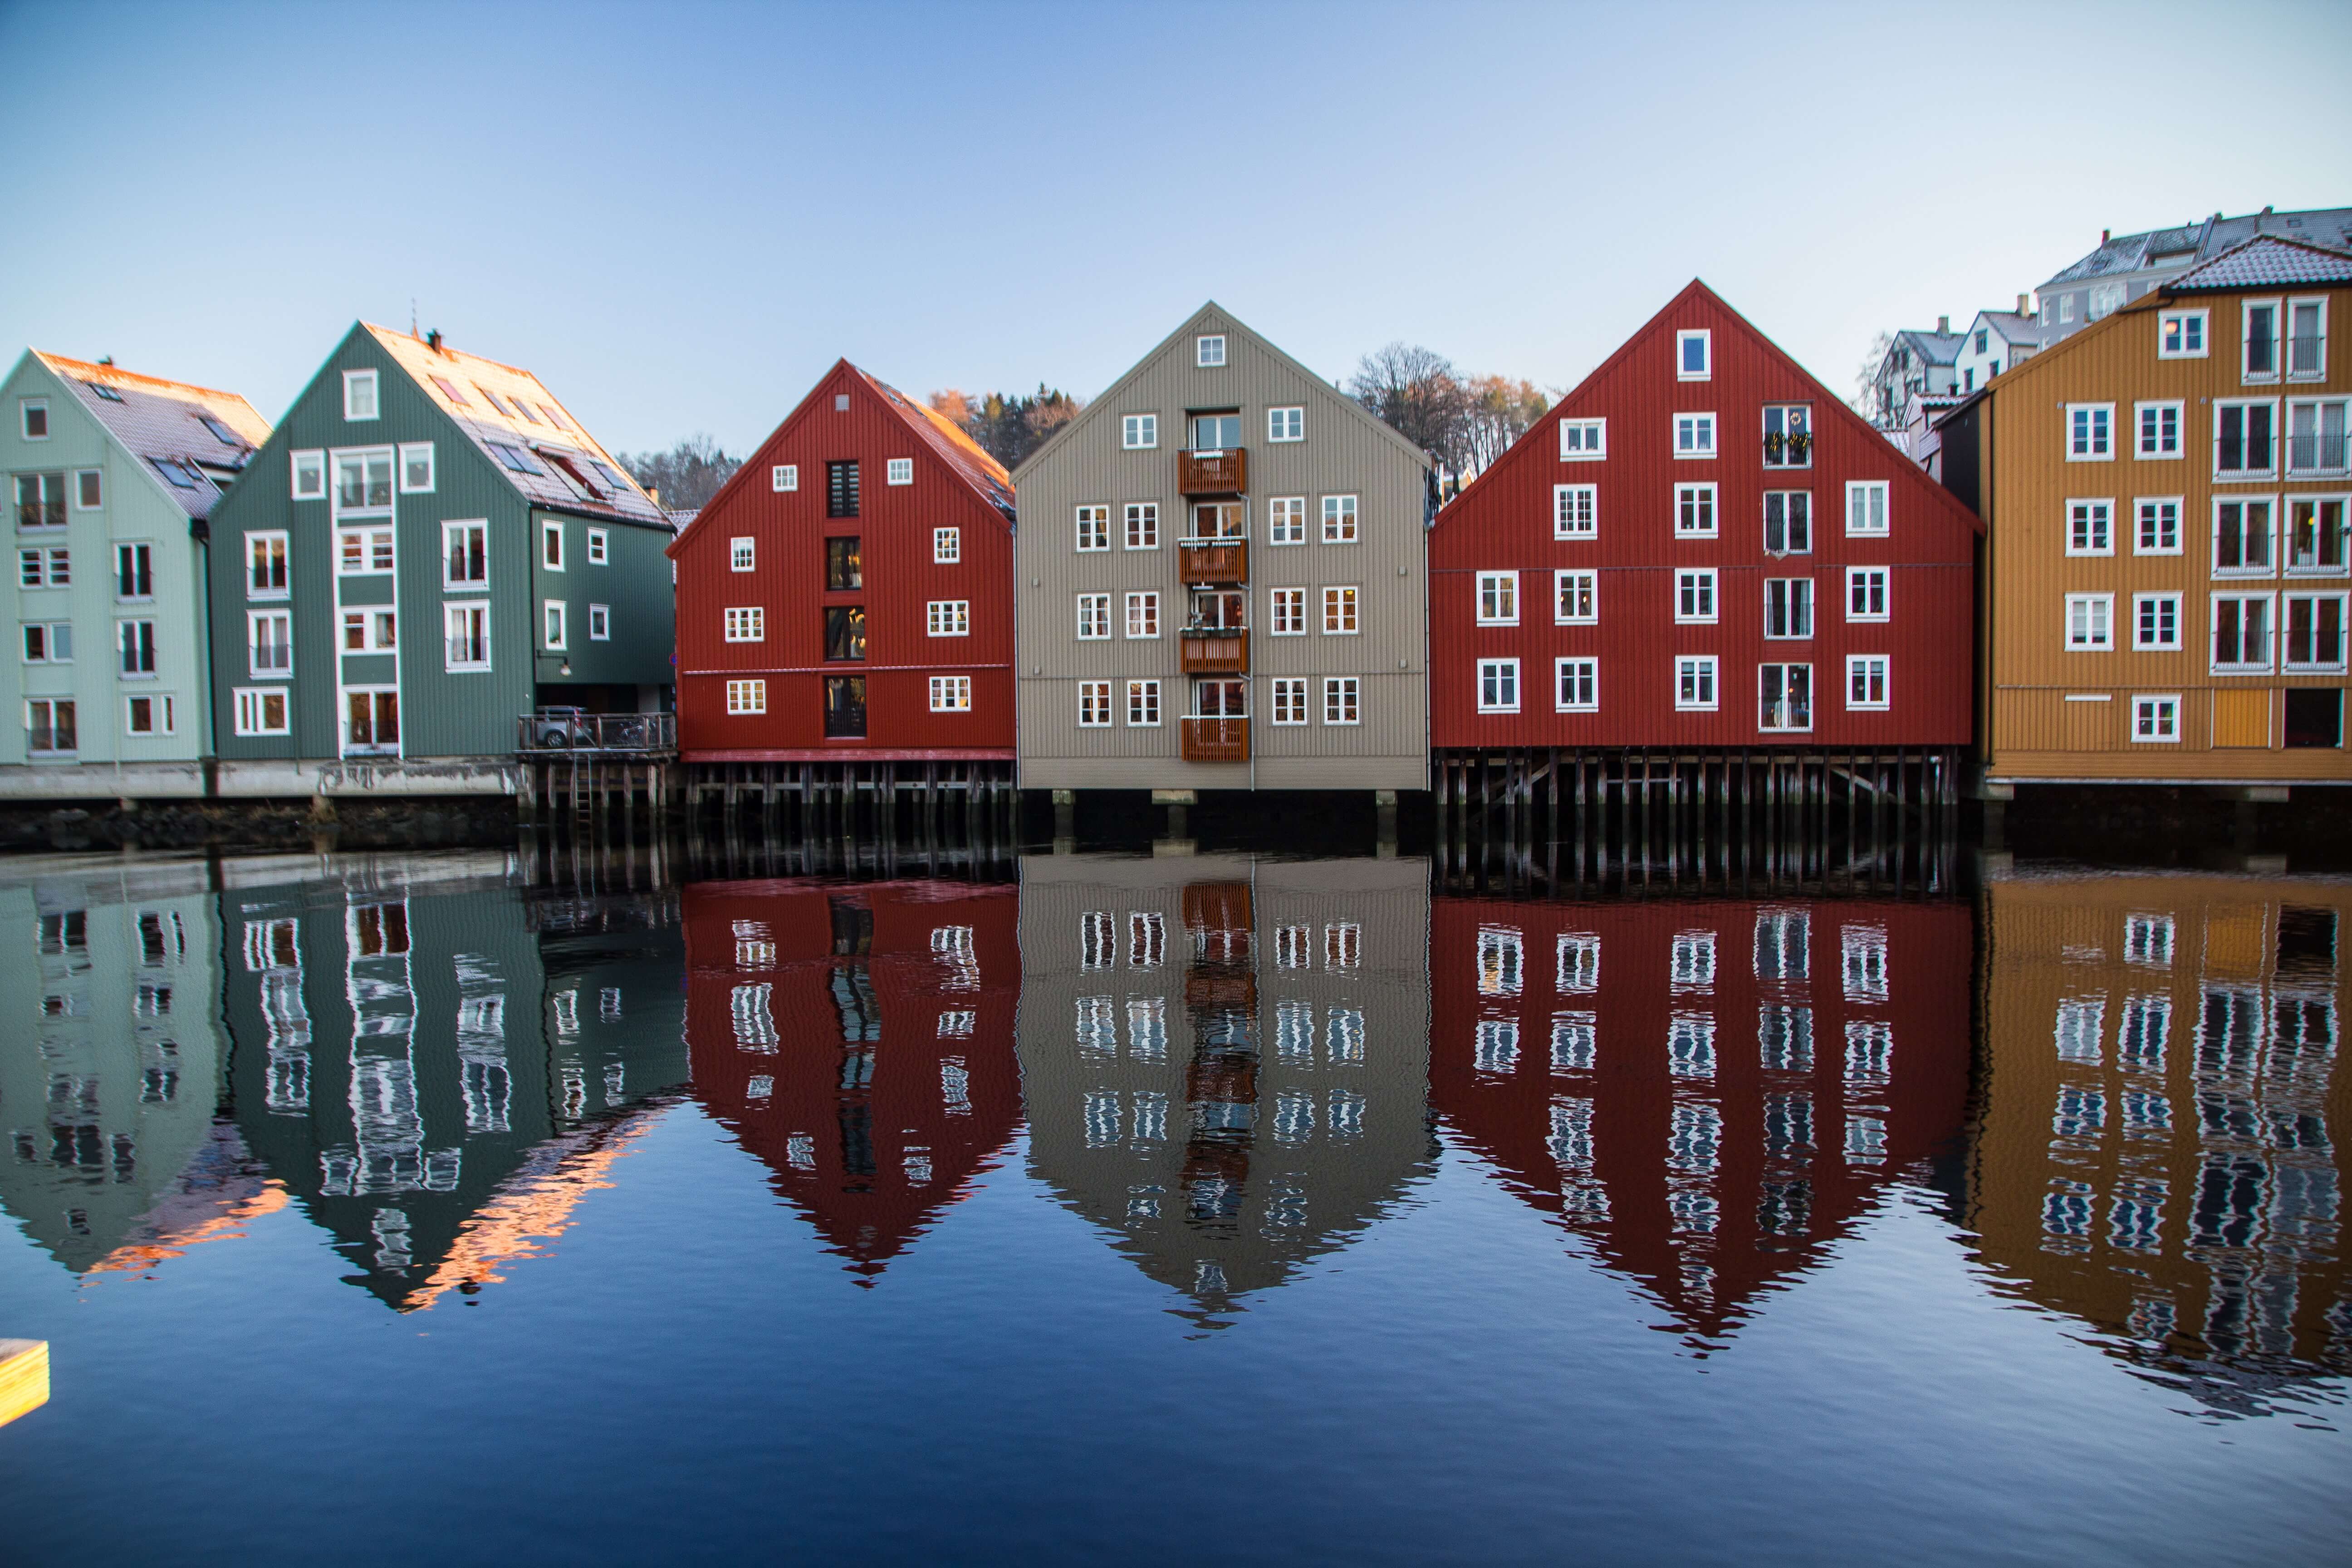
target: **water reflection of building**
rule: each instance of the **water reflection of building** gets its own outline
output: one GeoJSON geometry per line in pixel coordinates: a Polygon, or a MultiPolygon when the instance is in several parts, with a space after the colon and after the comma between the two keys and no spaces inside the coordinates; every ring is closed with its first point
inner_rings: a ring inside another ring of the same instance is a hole
{"type": "Polygon", "coordinates": [[[1972,930],[1967,907],[1896,901],[1532,903],[1441,897],[1433,910],[1431,1095],[1435,1110],[1528,1202],[1588,1241],[1597,1259],[1637,1281],[1663,1305],[1674,1325],[1704,1342],[1727,1333],[1752,1313],[1755,1297],[1812,1266],[1887,1183],[1921,1174],[1927,1159],[1959,1137],[1967,1107],[1972,930]]]}
{"type": "Polygon", "coordinates": [[[1406,859],[1290,862],[1214,857],[1139,859],[1057,857],[1024,860],[1021,910],[1024,973],[1020,1048],[1034,1170],[1076,1210],[1110,1230],[1138,1266],[1210,1311],[1226,1309],[1235,1295],[1280,1284],[1301,1263],[1350,1241],[1429,1160],[1425,1088],[1428,1035],[1426,862],[1406,859]]]}
{"type": "MultiPolygon", "coordinates": [[[[221,905],[226,935],[224,1013],[234,1046],[231,1100],[247,1146],[356,1266],[353,1279],[402,1310],[427,1306],[451,1288],[470,1292],[497,1277],[495,1268],[563,1229],[572,1207],[635,1130],[631,1119],[682,1076],[674,990],[642,964],[635,984],[578,962],[551,973],[526,904],[505,879],[502,857],[478,865],[451,859],[341,863],[321,878],[312,863],[232,862],[221,905]]],[[[645,931],[639,944],[667,942],[675,973],[675,932],[645,931]]]]}
{"type": "Polygon", "coordinates": [[[1019,1082],[1010,1045],[1021,987],[1015,888],[938,881],[852,884],[774,880],[696,884],[683,892],[688,970],[687,1018],[696,1095],[772,1172],[775,1191],[809,1218],[827,1245],[869,1282],[961,1197],[1012,1140],[1021,1115],[1019,1082]]]}
{"type": "Polygon", "coordinates": [[[129,863],[115,861],[29,863],[0,887],[0,1019],[8,1020],[0,1045],[0,1119],[8,1141],[0,1156],[0,1201],[33,1238],[75,1273],[121,1266],[257,1198],[259,1184],[243,1177],[234,1137],[215,1137],[213,1123],[221,1072],[216,1017],[217,931],[203,862],[129,863]]]}
{"type": "Polygon", "coordinates": [[[1970,1218],[1989,1263],[2016,1279],[2032,1299],[2084,1319],[2115,1339],[2117,1352],[2221,1408],[2259,1408],[2269,1390],[2315,1373],[2352,1371],[2352,1307],[2341,1250],[2341,1162],[2332,1133],[2345,1125],[2348,1088],[2339,1062],[2344,996],[2343,944],[2352,889],[2342,885],[2195,877],[2057,877],[1997,880],[1987,890],[1989,1088],[1970,1171],[1970,1218]]]}

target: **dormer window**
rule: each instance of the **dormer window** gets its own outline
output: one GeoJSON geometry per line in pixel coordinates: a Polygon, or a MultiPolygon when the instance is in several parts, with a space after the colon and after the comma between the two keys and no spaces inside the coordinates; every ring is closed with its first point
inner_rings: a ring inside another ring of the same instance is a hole
{"type": "Polygon", "coordinates": [[[372,370],[348,371],[343,374],[344,418],[351,421],[375,420],[379,416],[379,380],[377,371],[372,370]]]}
{"type": "Polygon", "coordinates": [[[1678,379],[1685,381],[1704,381],[1711,378],[1711,331],[1705,330],[1690,330],[1676,332],[1676,363],[1678,379]]]}
{"type": "Polygon", "coordinates": [[[1226,338],[1222,334],[1202,335],[1196,339],[1196,365],[1205,368],[1221,367],[1226,363],[1226,338]]]}

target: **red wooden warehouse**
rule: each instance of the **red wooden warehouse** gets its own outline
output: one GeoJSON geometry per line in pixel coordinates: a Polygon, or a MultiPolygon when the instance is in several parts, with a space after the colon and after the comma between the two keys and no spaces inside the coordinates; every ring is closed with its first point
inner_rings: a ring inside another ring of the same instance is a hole
{"type": "Polygon", "coordinates": [[[1014,752],[1012,560],[1013,489],[1005,469],[948,420],[845,360],[837,363],[669,547],[676,564],[680,760],[691,763],[894,763],[900,778],[951,763],[958,777],[1010,773],[1014,752]]]}
{"type": "Polygon", "coordinates": [[[1560,749],[1696,753],[1941,751],[1947,760],[1970,739],[1974,516],[1706,286],[1695,280],[1437,516],[1431,542],[1432,744],[1442,755],[1560,749]]]}

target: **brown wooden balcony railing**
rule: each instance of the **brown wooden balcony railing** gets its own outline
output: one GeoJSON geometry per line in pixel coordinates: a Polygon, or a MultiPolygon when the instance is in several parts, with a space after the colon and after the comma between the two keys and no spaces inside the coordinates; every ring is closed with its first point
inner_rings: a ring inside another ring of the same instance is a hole
{"type": "Polygon", "coordinates": [[[1177,542],[1181,580],[1188,584],[1240,584],[1248,581],[1247,542],[1242,539],[1223,538],[1208,540],[1183,539],[1177,542]]]}
{"type": "Polygon", "coordinates": [[[1244,629],[1200,629],[1186,627],[1181,635],[1181,670],[1188,675],[1242,675],[1249,672],[1249,640],[1244,629]]]}
{"type": "Polygon", "coordinates": [[[1181,755],[1184,761],[1210,763],[1245,763],[1249,760],[1247,719],[1240,717],[1208,717],[1188,716],[1182,719],[1181,755]]]}
{"type": "Polygon", "coordinates": [[[1180,451],[1179,455],[1180,493],[1190,495],[1243,494],[1247,490],[1247,465],[1245,448],[1231,448],[1180,451]]]}

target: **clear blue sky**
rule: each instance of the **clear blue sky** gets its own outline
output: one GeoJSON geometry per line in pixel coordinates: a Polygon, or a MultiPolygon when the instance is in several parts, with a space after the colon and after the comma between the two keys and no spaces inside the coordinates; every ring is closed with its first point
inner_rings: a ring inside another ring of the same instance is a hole
{"type": "Polygon", "coordinates": [[[239,390],[275,420],[353,319],[443,328],[454,344],[536,369],[608,444],[634,450],[706,430],[740,453],[769,430],[833,359],[845,354],[910,392],[1057,385],[1092,396],[1204,299],[1214,298],[1328,376],[1391,338],[1428,344],[1464,367],[1572,384],[1693,275],[1705,279],[1841,393],[1875,331],[2004,304],[2116,231],[2261,208],[2352,205],[2352,5],[2202,6],[1165,4],[755,5],[117,5],[0,0],[11,150],[0,165],[0,348],[32,345],[239,390]]]}

